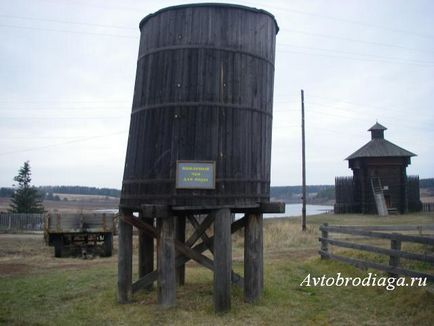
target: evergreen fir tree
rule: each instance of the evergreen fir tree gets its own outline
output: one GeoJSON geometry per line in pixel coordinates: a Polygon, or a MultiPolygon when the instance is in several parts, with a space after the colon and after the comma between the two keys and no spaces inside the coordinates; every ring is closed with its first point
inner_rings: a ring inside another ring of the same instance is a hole
{"type": "Polygon", "coordinates": [[[31,179],[31,171],[29,161],[26,161],[22,167],[18,170],[18,175],[14,177],[14,181],[18,182],[18,187],[15,191],[11,198],[10,211],[12,213],[44,213],[44,208],[42,205],[42,198],[38,191],[35,187],[30,185],[31,179]]]}

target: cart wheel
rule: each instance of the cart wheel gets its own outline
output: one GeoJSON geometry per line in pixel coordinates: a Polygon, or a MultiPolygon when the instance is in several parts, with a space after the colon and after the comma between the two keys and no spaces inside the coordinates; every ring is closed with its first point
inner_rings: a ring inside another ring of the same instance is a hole
{"type": "Polygon", "coordinates": [[[104,255],[105,257],[109,257],[112,256],[113,241],[113,237],[112,233],[106,233],[104,236],[104,242],[103,246],[104,250],[104,255]]]}
{"type": "Polygon", "coordinates": [[[61,236],[54,238],[54,245],[55,257],[60,258],[58,257],[62,257],[63,250],[64,248],[64,244],[63,237],[61,236]]]}

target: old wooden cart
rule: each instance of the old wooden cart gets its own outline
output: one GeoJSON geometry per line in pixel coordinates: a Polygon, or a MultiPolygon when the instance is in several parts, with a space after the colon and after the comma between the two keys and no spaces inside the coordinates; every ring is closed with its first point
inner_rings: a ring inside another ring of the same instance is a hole
{"type": "Polygon", "coordinates": [[[47,245],[54,246],[54,251],[55,257],[62,257],[66,251],[65,249],[81,250],[82,255],[86,256],[89,249],[93,249],[95,251],[99,251],[102,256],[108,257],[112,255],[113,239],[113,235],[115,228],[115,214],[95,213],[93,214],[46,214],[44,220],[44,237],[47,245]]]}

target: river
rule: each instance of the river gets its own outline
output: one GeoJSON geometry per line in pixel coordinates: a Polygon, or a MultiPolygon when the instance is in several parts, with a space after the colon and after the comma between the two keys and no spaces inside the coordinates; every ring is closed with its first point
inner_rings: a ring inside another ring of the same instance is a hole
{"type": "MultiPolygon", "coordinates": [[[[302,215],[302,204],[300,203],[298,204],[286,204],[285,209],[285,213],[281,214],[264,214],[264,218],[288,217],[298,217],[302,215]]],[[[316,215],[325,213],[330,211],[333,210],[333,206],[319,205],[307,205],[306,208],[306,215],[316,215]]]]}

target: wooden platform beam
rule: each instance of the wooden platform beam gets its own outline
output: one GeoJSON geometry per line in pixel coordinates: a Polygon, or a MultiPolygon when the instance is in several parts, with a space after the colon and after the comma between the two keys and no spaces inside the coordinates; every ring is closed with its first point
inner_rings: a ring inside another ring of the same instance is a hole
{"type": "Polygon", "coordinates": [[[214,305],[216,313],[226,312],[230,310],[231,304],[231,276],[232,254],[231,227],[231,213],[229,209],[219,209],[212,213],[215,215],[214,226],[214,305]]]}
{"type": "MultiPolygon", "coordinates": [[[[132,294],[132,226],[126,222],[121,218],[119,221],[119,234],[118,265],[118,294],[117,298],[119,303],[127,303],[131,300],[132,294]]],[[[121,217],[130,215],[132,212],[121,211],[120,213],[121,217]]]]}
{"type": "Polygon", "coordinates": [[[261,296],[263,285],[263,218],[262,214],[248,214],[245,229],[244,258],[244,298],[246,302],[254,302],[261,296]]]}
{"type": "Polygon", "coordinates": [[[158,271],[158,302],[161,306],[166,308],[175,306],[176,300],[176,284],[175,261],[175,246],[174,242],[175,234],[175,217],[170,217],[157,219],[157,228],[159,235],[157,239],[157,249],[158,271]]]}

